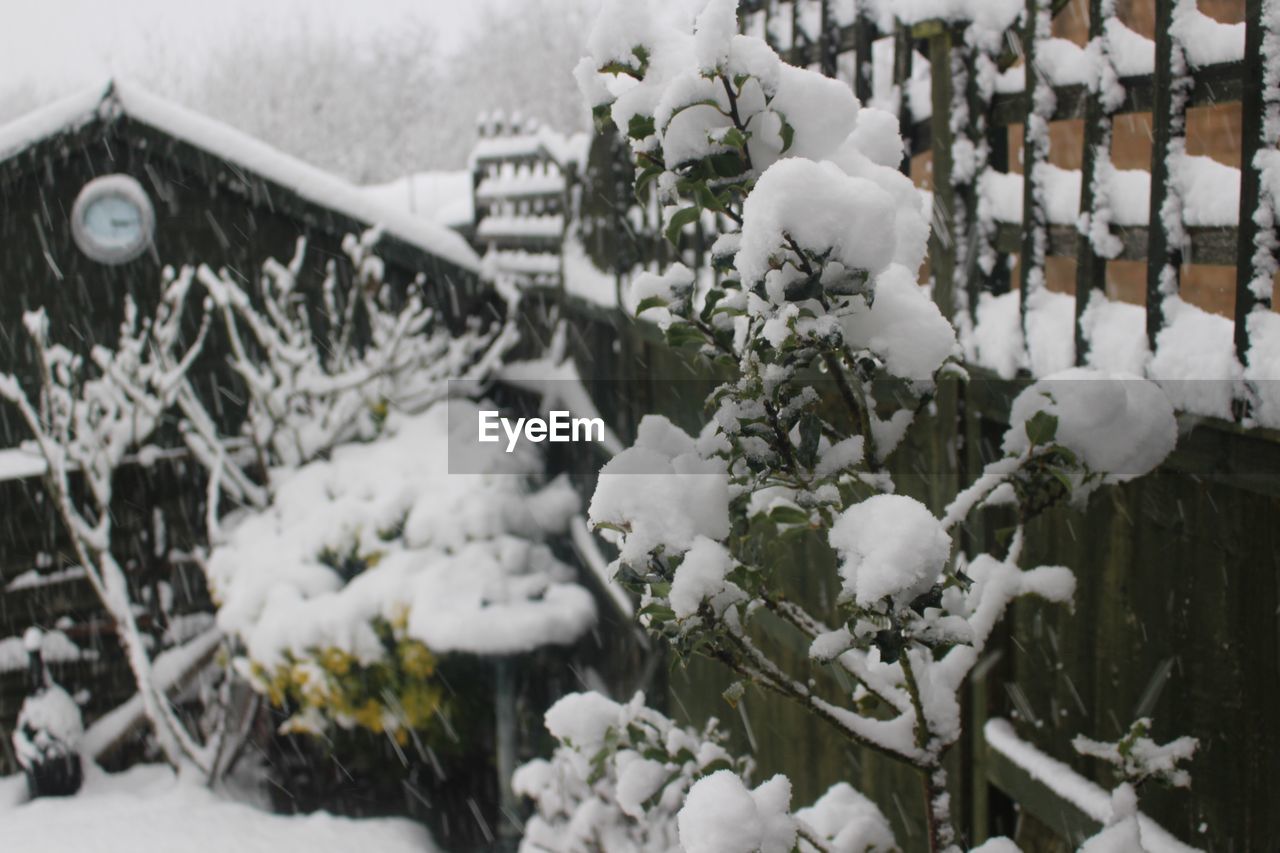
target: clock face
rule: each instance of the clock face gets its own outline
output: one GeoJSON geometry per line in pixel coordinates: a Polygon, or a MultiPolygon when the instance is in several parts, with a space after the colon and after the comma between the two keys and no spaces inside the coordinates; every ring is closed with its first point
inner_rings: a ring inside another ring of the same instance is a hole
{"type": "Polygon", "coordinates": [[[129,199],[119,195],[104,195],[91,201],[86,207],[83,220],[86,233],[98,244],[105,247],[123,248],[133,246],[143,237],[143,212],[129,199]]]}
{"type": "Polygon", "coordinates": [[[84,186],[77,198],[72,213],[72,234],[79,248],[91,259],[105,264],[120,264],[136,258],[151,244],[154,228],[154,211],[149,198],[138,182],[131,177],[117,174],[96,178],[84,186]]]}

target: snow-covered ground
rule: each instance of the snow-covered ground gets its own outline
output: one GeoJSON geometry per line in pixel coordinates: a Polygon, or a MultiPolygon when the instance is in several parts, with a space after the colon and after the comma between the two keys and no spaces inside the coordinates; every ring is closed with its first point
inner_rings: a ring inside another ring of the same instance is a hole
{"type": "Polygon", "coordinates": [[[25,782],[21,776],[0,777],[0,836],[4,850],[67,853],[211,853],[300,850],[309,853],[349,853],[355,849],[388,853],[433,853],[438,850],[426,829],[408,820],[387,818],[353,819],[323,813],[289,816],[272,814],[213,793],[197,781],[180,779],[164,765],[140,765],[117,775],[91,768],[81,792],[72,798],[49,798],[25,802],[25,782]]]}

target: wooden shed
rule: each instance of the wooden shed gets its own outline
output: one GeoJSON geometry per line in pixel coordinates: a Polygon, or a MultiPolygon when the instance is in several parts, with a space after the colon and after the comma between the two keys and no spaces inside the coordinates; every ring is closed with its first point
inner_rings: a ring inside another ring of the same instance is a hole
{"type": "MultiPolygon", "coordinates": [[[[52,338],[82,352],[114,340],[128,293],[146,313],[156,302],[164,266],[199,264],[226,269],[253,287],[264,260],[292,258],[302,237],[307,241],[301,288],[318,287],[330,261],[348,275],[340,242],[377,224],[384,230],[378,248],[393,287],[424,276],[426,297],[453,323],[480,309],[479,259],[461,235],[387,204],[370,193],[227,126],[130,85],[112,82],[49,105],[0,128],[0,371],[32,383],[33,354],[22,323],[23,312],[43,306],[50,317],[52,338]]],[[[8,734],[27,688],[20,635],[32,623],[56,631],[44,649],[57,677],[73,692],[87,688],[86,717],[90,719],[131,695],[132,683],[105,615],[66,551],[59,522],[44,504],[40,460],[18,448],[27,431],[11,407],[0,405],[0,774],[13,767],[8,734]]],[[[162,615],[159,599],[173,596],[173,611],[199,622],[209,602],[198,568],[173,556],[195,537],[199,511],[190,481],[201,473],[180,461],[121,473],[119,539],[125,546],[130,576],[153,606],[148,629],[161,643],[180,641],[186,628],[162,615]]],[[[211,340],[196,378],[221,420],[234,426],[241,406],[234,382],[225,381],[224,354],[211,340]]]]}

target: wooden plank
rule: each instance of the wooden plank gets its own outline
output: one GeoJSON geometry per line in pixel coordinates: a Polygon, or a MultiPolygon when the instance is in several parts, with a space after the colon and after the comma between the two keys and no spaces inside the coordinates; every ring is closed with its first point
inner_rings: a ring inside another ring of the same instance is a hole
{"type": "MultiPolygon", "coordinates": [[[[1234,266],[1237,258],[1237,229],[1229,226],[1215,227],[1189,227],[1185,229],[1188,239],[1184,247],[1184,262],[1209,265],[1234,266]]],[[[1113,227],[1113,233],[1122,241],[1123,247],[1116,260],[1144,260],[1147,256],[1149,229],[1144,226],[1113,227]]],[[[1047,230],[1046,255],[1054,257],[1068,257],[1076,255],[1081,237],[1074,226],[1051,224],[1047,230]]],[[[996,225],[996,248],[1002,252],[1015,253],[1021,251],[1022,229],[1018,224],[1002,222],[996,225]]]]}
{"type": "MultiPolygon", "coordinates": [[[[959,208],[961,212],[961,223],[956,227],[957,250],[964,263],[957,274],[965,292],[965,305],[971,323],[976,324],[976,311],[983,280],[979,263],[981,256],[987,248],[986,241],[992,235],[985,233],[978,215],[978,186],[986,166],[985,162],[977,165],[959,186],[959,208]]],[[[961,133],[972,143],[976,157],[986,136],[986,109],[978,82],[979,72],[977,64],[978,51],[967,45],[960,50],[963,69],[964,97],[967,113],[967,120],[961,133]]]]}
{"type": "Polygon", "coordinates": [[[872,45],[876,35],[874,24],[865,16],[859,12],[854,24],[855,42],[854,48],[855,60],[855,94],[861,104],[869,104],[873,92],[872,79],[872,45]]]}
{"type": "Polygon", "coordinates": [[[1251,312],[1268,301],[1252,289],[1255,270],[1253,261],[1260,229],[1253,217],[1261,202],[1261,174],[1254,164],[1255,155],[1263,143],[1265,95],[1261,82],[1264,74],[1262,51],[1264,28],[1262,21],[1262,0],[1246,0],[1245,72],[1247,79],[1259,81],[1258,85],[1247,87],[1242,100],[1241,149],[1241,177],[1238,240],[1238,256],[1234,313],[1234,344],[1237,357],[1243,364],[1247,361],[1249,345],[1247,318],[1251,312]]]}
{"type": "Polygon", "coordinates": [[[1173,3],[1157,3],[1155,25],[1155,73],[1153,77],[1153,141],[1150,170],[1151,180],[1148,233],[1146,307],[1147,314],[1146,329],[1151,352],[1156,350],[1156,339],[1164,321],[1162,304],[1165,297],[1177,293],[1178,272],[1182,261],[1182,247],[1171,241],[1170,236],[1162,225],[1161,211],[1168,196],[1171,176],[1168,167],[1169,144],[1184,133],[1184,114],[1175,102],[1173,71],[1174,52],[1182,49],[1175,45],[1170,31],[1173,21],[1173,3]]]}
{"type": "MultiPolygon", "coordinates": [[[[1080,212],[1091,217],[1095,214],[1095,186],[1099,156],[1110,160],[1111,118],[1105,110],[1098,92],[1088,92],[1086,98],[1086,113],[1083,138],[1080,212]]],[[[1077,269],[1075,293],[1074,339],[1076,365],[1084,365],[1088,351],[1088,341],[1084,333],[1083,316],[1095,292],[1105,296],[1106,258],[1100,256],[1086,234],[1077,241],[1077,269]]],[[[1091,43],[1097,44],[1104,36],[1103,0],[1089,0],[1089,36],[1091,43]]]]}
{"type": "MultiPolygon", "coordinates": [[[[1013,240],[1012,248],[1002,249],[999,244],[999,229],[995,226],[993,231],[986,237],[992,241],[997,254],[995,266],[987,277],[986,289],[994,295],[1000,295],[1008,292],[1011,287],[1012,272],[1008,263],[1010,254],[1018,252],[1018,239],[1013,240]]],[[[989,151],[988,166],[994,172],[1007,173],[1009,169],[1009,135],[1007,128],[994,126],[990,120],[990,113],[988,109],[986,133],[989,151]]],[[[973,307],[976,311],[976,302],[973,307]]]]}
{"type": "Polygon", "coordinates": [[[821,0],[820,7],[820,17],[819,62],[821,73],[827,77],[834,78],[837,74],[837,64],[839,53],[839,28],[836,24],[831,7],[832,0],[821,0]]]}
{"type": "Polygon", "coordinates": [[[899,93],[898,118],[900,127],[908,138],[908,152],[900,166],[902,172],[909,175],[912,155],[928,150],[930,146],[923,143],[914,132],[915,124],[908,101],[908,83],[912,74],[914,46],[909,29],[899,23],[894,33],[894,62],[893,79],[899,93]]]}
{"type": "MultiPolygon", "coordinates": [[[[1243,92],[1244,66],[1243,62],[1227,62],[1192,69],[1191,74],[1194,84],[1188,106],[1204,106],[1241,101],[1243,92]]],[[[1154,100],[1154,86],[1152,75],[1120,77],[1120,84],[1125,88],[1126,98],[1114,115],[1151,112],[1154,100]]],[[[1085,117],[1087,90],[1082,83],[1054,87],[1056,105],[1052,120],[1080,119],[1085,117]]],[[[1026,112],[1024,92],[999,93],[993,98],[991,119],[992,125],[1007,126],[1021,123],[1026,112]]]]}
{"type": "Polygon", "coordinates": [[[934,282],[933,299],[949,322],[953,319],[955,306],[954,280],[955,246],[954,213],[956,200],[952,182],[953,160],[953,136],[949,120],[953,84],[951,72],[952,33],[945,28],[929,40],[932,81],[931,99],[932,103],[933,224],[928,245],[934,282]]]}
{"type": "MultiPolygon", "coordinates": [[[[1034,191],[1034,176],[1047,154],[1047,139],[1043,145],[1036,144],[1036,135],[1033,131],[1033,99],[1024,99],[1026,109],[1023,122],[1025,130],[1023,136],[1023,218],[1021,234],[1019,312],[1025,340],[1025,326],[1028,296],[1033,286],[1043,286],[1043,266],[1047,240],[1047,216],[1034,191]]],[[[1036,55],[1040,13],[1038,0],[1026,0],[1025,16],[1022,43],[1025,60],[1027,92],[1034,93],[1038,80],[1036,55]]]]}
{"type": "Polygon", "coordinates": [[[985,757],[988,781],[1007,794],[1044,824],[1068,839],[1077,842],[1094,834],[1101,828],[1100,824],[1073,804],[1061,797],[1049,787],[999,751],[988,745],[985,757]]]}

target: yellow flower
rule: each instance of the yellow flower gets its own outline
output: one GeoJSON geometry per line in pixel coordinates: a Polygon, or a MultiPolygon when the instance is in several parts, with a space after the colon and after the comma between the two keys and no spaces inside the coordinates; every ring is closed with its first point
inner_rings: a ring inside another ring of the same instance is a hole
{"type": "Polygon", "coordinates": [[[424,644],[416,641],[404,641],[398,644],[398,651],[401,666],[406,675],[414,679],[425,679],[434,674],[435,664],[435,658],[424,644]]]}
{"type": "Polygon", "coordinates": [[[381,705],[373,699],[368,699],[352,716],[356,724],[375,733],[380,733],[384,730],[381,705]]]}

